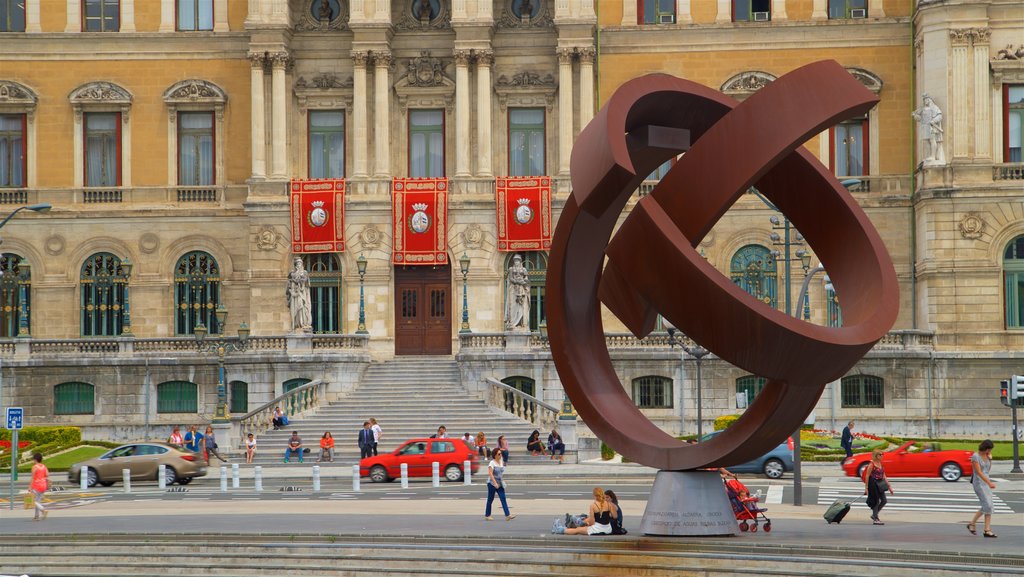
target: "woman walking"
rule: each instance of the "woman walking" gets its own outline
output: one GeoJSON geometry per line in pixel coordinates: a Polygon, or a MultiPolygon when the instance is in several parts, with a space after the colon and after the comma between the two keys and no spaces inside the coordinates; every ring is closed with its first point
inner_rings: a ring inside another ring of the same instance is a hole
{"type": "Polygon", "coordinates": [[[48,489],[49,484],[47,467],[42,463],[43,457],[41,453],[36,452],[33,456],[35,463],[32,468],[32,480],[30,486],[30,491],[33,497],[33,503],[35,512],[34,521],[38,521],[47,517],[48,512],[43,505],[43,495],[48,489]]]}
{"type": "Polygon", "coordinates": [[[492,459],[488,465],[488,495],[485,510],[485,519],[489,521],[494,520],[491,515],[492,505],[495,495],[499,497],[507,521],[514,519],[516,515],[510,513],[502,480],[503,474],[505,468],[501,448],[495,448],[492,452],[492,459]]]}
{"type": "Polygon", "coordinates": [[[882,451],[877,449],[872,452],[872,459],[866,469],[864,478],[865,486],[864,494],[868,496],[866,502],[867,506],[872,510],[871,518],[874,525],[884,525],[879,516],[880,511],[887,504],[886,489],[892,495],[894,492],[886,477],[882,463],[882,451]]]}
{"type": "Polygon", "coordinates": [[[209,465],[211,455],[215,456],[224,463],[228,463],[229,462],[218,453],[218,446],[212,426],[207,426],[204,438],[205,448],[206,453],[205,458],[207,465],[209,465]]]}
{"type": "Polygon", "coordinates": [[[613,534],[612,521],[618,517],[618,508],[605,493],[603,489],[598,487],[593,489],[594,502],[591,503],[585,526],[564,529],[564,534],[588,535],[601,534],[613,534]]]}
{"type": "Polygon", "coordinates": [[[993,496],[992,491],[995,487],[995,483],[991,481],[990,475],[991,465],[991,455],[994,445],[991,440],[987,439],[980,443],[978,450],[971,458],[973,471],[972,486],[979,500],[981,508],[973,514],[972,520],[966,527],[971,534],[976,534],[976,524],[979,518],[984,514],[984,526],[983,533],[984,537],[993,538],[998,536],[991,531],[991,519],[993,508],[993,496]]]}

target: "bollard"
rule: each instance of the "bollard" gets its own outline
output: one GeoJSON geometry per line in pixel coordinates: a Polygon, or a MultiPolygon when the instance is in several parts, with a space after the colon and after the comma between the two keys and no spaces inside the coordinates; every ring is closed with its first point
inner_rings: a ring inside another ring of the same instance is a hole
{"type": "Polygon", "coordinates": [[[439,462],[432,462],[432,479],[433,487],[440,487],[439,472],[439,462]]]}
{"type": "Polygon", "coordinates": [[[254,466],[254,490],[260,493],[263,489],[262,482],[262,466],[254,466]]]}
{"type": "Polygon", "coordinates": [[[123,487],[124,493],[131,493],[131,473],[130,469],[122,469],[122,477],[123,487]]]}
{"type": "Polygon", "coordinates": [[[233,462],[232,467],[232,488],[236,489],[240,488],[240,477],[239,464],[233,462]]]}
{"type": "Polygon", "coordinates": [[[227,467],[223,465],[220,468],[220,487],[222,492],[227,492],[227,467]]]}
{"type": "Polygon", "coordinates": [[[352,477],[352,485],[353,491],[358,492],[360,491],[360,466],[356,463],[352,468],[353,472],[352,477]]]}
{"type": "Polygon", "coordinates": [[[320,484],[320,465],[313,465],[313,492],[319,492],[321,487],[320,484]]]}
{"type": "Polygon", "coordinates": [[[83,466],[80,471],[80,488],[83,492],[88,489],[88,476],[89,466],[83,466]]]}
{"type": "Polygon", "coordinates": [[[400,467],[401,475],[401,486],[404,490],[408,488],[408,467],[407,463],[401,463],[400,467]]]}
{"type": "Polygon", "coordinates": [[[160,464],[158,468],[158,486],[160,490],[166,490],[166,465],[160,464]]]}
{"type": "Polygon", "coordinates": [[[471,468],[472,464],[470,460],[466,460],[463,464],[464,481],[464,485],[472,485],[472,479],[471,477],[472,473],[471,468]]]}

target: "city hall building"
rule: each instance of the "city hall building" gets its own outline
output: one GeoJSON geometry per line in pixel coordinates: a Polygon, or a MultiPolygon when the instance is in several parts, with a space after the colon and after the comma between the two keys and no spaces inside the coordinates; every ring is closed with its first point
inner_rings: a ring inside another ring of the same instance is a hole
{"type": "MultiPolygon", "coordinates": [[[[892,330],[849,374],[828,386],[813,416],[827,428],[855,418],[861,431],[934,436],[1008,436],[1009,412],[998,399],[999,380],[1024,371],[1024,44],[1024,8],[1019,1],[738,0],[0,0],[0,215],[31,205],[53,205],[47,213],[23,210],[0,229],[0,404],[24,406],[29,425],[72,423],[93,437],[125,438],[215,416],[219,365],[225,368],[227,410],[236,420],[306,383],[321,381],[326,401],[342,400],[357,390],[366,367],[395,360],[455,363],[465,394],[493,400],[491,377],[572,415],[546,345],[545,276],[551,234],[571,189],[569,159],[575,137],[621,84],[646,73],[668,73],[744,99],[800,65],[833,58],[880,98],[877,106],[812,138],[804,145],[852,191],[886,242],[901,285],[900,316],[892,330]],[[529,332],[506,329],[508,268],[519,254],[530,275],[529,332]],[[296,256],[310,274],[311,332],[295,331],[284,289],[296,256]],[[241,326],[243,350],[209,348],[221,336],[235,338],[241,326]]],[[[707,261],[762,303],[821,325],[841,325],[842,303],[801,234],[753,189],[743,197],[698,245],[707,261]]],[[[698,383],[694,361],[662,327],[640,340],[608,313],[603,325],[623,385],[651,419],[672,433],[695,433],[699,388],[706,431],[714,417],[741,412],[765,380],[708,355],[698,383]]],[[[671,161],[649,177],[622,216],[671,168],[671,161]]]]}

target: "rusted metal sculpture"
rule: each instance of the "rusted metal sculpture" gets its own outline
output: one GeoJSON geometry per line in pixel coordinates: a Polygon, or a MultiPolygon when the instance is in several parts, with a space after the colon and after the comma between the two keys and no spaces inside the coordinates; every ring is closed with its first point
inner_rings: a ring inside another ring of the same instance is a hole
{"type": "Polygon", "coordinates": [[[739,464],[768,452],[799,427],[819,399],[826,383],[842,376],[892,327],[898,312],[898,285],[892,262],[878,234],[851,194],[800,144],[843,119],[865,113],[879,101],[835,61],[821,61],[788,73],[741,103],[701,85],[666,75],[649,75],[623,84],[582,132],[571,154],[572,192],[557,224],[547,276],[547,321],[553,358],[562,382],[577,411],[594,433],[629,459],[664,471],[739,464]],[[616,375],[606,345],[601,317],[602,302],[639,338],[651,332],[658,313],[721,358],[769,381],[739,421],[708,442],[686,446],[651,423],[634,405],[616,375]],[[694,248],[739,196],[754,185],[801,231],[828,270],[843,307],[843,328],[815,326],[788,316],[749,295],[704,260],[694,248]],[[645,177],[666,160],[685,150],[692,139],[693,144],[650,194],[640,200],[612,238],[624,206],[645,177]]]}

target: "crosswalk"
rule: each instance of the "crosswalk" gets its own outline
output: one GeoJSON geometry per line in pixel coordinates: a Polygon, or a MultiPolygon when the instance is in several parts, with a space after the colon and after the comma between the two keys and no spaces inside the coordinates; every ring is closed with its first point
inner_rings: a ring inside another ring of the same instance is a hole
{"type": "MultiPolygon", "coordinates": [[[[885,511],[938,512],[959,512],[972,513],[978,510],[979,503],[970,483],[961,482],[953,483],[906,480],[889,480],[893,483],[894,495],[887,495],[888,501],[885,511]]],[[[859,480],[840,478],[823,478],[819,486],[817,504],[827,506],[839,499],[850,501],[853,509],[868,510],[863,493],[863,485],[859,480]]],[[[998,495],[993,495],[993,513],[1013,513],[1012,509],[998,495]]]]}

